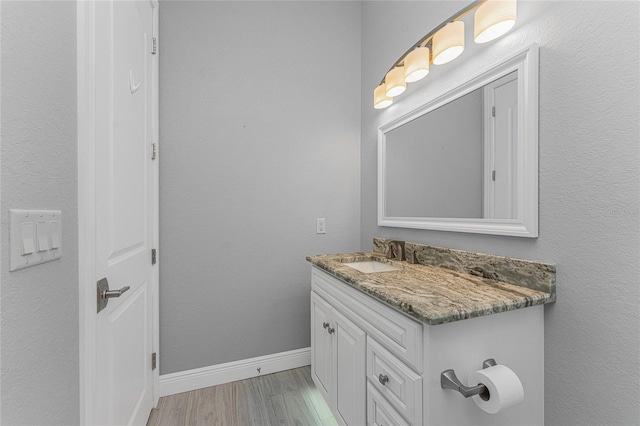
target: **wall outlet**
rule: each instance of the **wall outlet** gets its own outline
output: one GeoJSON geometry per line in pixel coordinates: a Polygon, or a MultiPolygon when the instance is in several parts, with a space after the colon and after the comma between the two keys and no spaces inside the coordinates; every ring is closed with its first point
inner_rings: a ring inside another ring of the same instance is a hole
{"type": "Polygon", "coordinates": [[[316,233],[319,234],[325,234],[326,232],[326,227],[325,218],[317,218],[316,221],[316,233]]]}

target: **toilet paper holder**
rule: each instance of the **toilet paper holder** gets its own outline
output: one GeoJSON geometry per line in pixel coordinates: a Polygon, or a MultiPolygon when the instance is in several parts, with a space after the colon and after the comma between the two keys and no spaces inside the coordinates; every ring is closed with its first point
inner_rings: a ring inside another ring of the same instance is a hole
{"type": "MultiPolygon", "coordinates": [[[[454,390],[460,393],[466,398],[476,395],[479,395],[484,401],[488,400],[490,396],[487,388],[485,385],[481,384],[474,386],[464,386],[457,377],[453,369],[449,369],[441,372],[441,388],[454,390]]],[[[492,358],[483,361],[483,369],[485,369],[497,365],[496,361],[492,358]]]]}

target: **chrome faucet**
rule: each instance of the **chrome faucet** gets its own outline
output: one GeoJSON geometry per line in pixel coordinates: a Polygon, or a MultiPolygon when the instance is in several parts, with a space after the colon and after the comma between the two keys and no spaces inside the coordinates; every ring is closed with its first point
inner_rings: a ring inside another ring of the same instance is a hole
{"type": "Polygon", "coordinates": [[[408,256],[405,250],[405,256],[408,263],[413,264],[419,264],[417,253],[418,251],[414,246],[414,249],[408,253],[410,254],[408,256]]]}
{"type": "Polygon", "coordinates": [[[405,261],[405,242],[397,240],[392,240],[387,242],[388,248],[386,258],[391,259],[395,258],[396,260],[405,261]]]}

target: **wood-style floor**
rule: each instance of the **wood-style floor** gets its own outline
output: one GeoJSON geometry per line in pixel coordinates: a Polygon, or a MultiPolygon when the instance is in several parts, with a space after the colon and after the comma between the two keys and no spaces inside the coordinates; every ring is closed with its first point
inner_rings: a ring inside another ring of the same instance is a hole
{"type": "Polygon", "coordinates": [[[152,410],[147,426],[164,425],[199,425],[246,426],[297,425],[303,426],[320,425],[337,425],[329,409],[313,383],[310,374],[310,366],[277,373],[161,398],[156,409],[152,410]]]}

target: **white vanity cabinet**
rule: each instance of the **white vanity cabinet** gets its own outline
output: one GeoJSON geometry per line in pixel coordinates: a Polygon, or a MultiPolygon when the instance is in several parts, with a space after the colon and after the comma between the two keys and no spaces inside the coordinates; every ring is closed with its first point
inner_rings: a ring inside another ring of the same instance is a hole
{"type": "Polygon", "coordinates": [[[437,325],[429,325],[410,317],[358,290],[314,266],[312,270],[311,315],[312,339],[312,378],[340,424],[353,426],[430,425],[544,425],[544,325],[542,305],[437,325]],[[516,372],[525,390],[525,402],[497,414],[489,414],[481,410],[471,398],[467,399],[455,391],[441,389],[440,373],[453,368],[463,384],[467,384],[469,374],[482,368],[483,361],[492,358],[516,372]]]}
{"type": "Polygon", "coordinates": [[[337,421],[343,425],[361,425],[365,423],[365,367],[361,360],[365,357],[366,341],[366,335],[364,331],[317,294],[312,293],[311,305],[312,309],[312,377],[316,385],[331,408],[337,421]]]}
{"type": "Polygon", "coordinates": [[[312,275],[311,311],[312,347],[312,378],[333,412],[338,423],[348,425],[380,424],[388,426],[393,424],[422,425],[422,378],[417,371],[421,363],[422,343],[422,325],[347,286],[329,275],[314,268],[312,275]]]}

